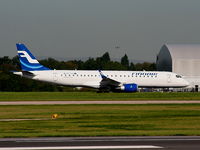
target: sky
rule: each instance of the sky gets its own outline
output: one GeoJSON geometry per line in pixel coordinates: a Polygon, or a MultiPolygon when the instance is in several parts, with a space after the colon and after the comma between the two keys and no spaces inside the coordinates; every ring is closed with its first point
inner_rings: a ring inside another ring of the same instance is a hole
{"type": "Polygon", "coordinates": [[[12,57],[16,56],[16,50],[15,43],[20,42],[26,44],[29,49],[36,57],[49,57],[67,59],[76,59],[102,56],[105,52],[109,52],[112,59],[119,59],[126,53],[130,60],[155,61],[161,47],[165,44],[200,44],[200,0],[0,0],[0,57],[7,56],[12,57]]]}

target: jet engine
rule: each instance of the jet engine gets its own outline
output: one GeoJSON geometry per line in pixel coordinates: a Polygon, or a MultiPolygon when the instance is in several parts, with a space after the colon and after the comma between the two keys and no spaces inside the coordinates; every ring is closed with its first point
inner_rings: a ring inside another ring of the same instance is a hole
{"type": "Polygon", "coordinates": [[[120,90],[127,92],[137,92],[138,90],[138,85],[133,83],[134,84],[123,84],[120,88],[120,90]]]}

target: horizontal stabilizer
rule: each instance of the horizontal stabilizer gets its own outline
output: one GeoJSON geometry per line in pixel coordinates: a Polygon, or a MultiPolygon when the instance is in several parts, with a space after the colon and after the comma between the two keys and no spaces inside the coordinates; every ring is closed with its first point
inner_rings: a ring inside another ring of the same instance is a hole
{"type": "Polygon", "coordinates": [[[35,76],[35,74],[31,72],[27,71],[22,71],[22,74],[28,76],[35,76]]]}

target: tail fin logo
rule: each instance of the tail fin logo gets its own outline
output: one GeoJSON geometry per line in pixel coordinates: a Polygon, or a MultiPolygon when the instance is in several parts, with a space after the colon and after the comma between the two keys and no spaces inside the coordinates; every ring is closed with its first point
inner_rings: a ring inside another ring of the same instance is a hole
{"type": "Polygon", "coordinates": [[[20,56],[21,57],[25,57],[29,63],[38,64],[39,63],[36,59],[32,59],[29,54],[25,51],[18,51],[18,53],[20,56]]]}
{"type": "Polygon", "coordinates": [[[18,53],[21,66],[21,69],[24,71],[35,71],[50,70],[49,68],[45,67],[38,62],[38,61],[32,54],[25,45],[21,43],[17,43],[16,45],[17,47],[17,51],[18,53]]]}

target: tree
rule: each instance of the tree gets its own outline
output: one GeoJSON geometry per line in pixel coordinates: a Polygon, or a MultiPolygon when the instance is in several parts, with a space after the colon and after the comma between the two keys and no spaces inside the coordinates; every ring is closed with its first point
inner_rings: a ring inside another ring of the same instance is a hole
{"type": "Polygon", "coordinates": [[[101,62],[102,61],[106,63],[110,61],[110,57],[108,52],[106,52],[106,54],[105,52],[101,58],[101,62]]]}
{"type": "Polygon", "coordinates": [[[92,58],[90,58],[86,61],[85,62],[83,65],[83,69],[90,70],[97,70],[98,68],[98,67],[95,60],[92,58]]]}
{"type": "Polygon", "coordinates": [[[130,70],[135,71],[136,69],[135,65],[133,65],[135,64],[131,62],[129,69],[130,70]]]}
{"type": "Polygon", "coordinates": [[[135,65],[135,69],[141,71],[145,70],[146,71],[155,71],[156,69],[156,64],[154,63],[145,62],[143,63],[138,63],[135,65]]]}
{"type": "Polygon", "coordinates": [[[104,53],[101,57],[97,57],[96,60],[96,69],[105,69],[105,65],[110,62],[110,57],[108,52],[104,53]]]}
{"type": "Polygon", "coordinates": [[[155,63],[151,63],[149,67],[149,71],[153,71],[157,70],[156,65],[155,63]]]}
{"type": "Polygon", "coordinates": [[[108,63],[106,63],[103,69],[106,70],[126,70],[126,69],[121,63],[114,61],[116,62],[111,61],[108,63]]]}
{"type": "Polygon", "coordinates": [[[60,65],[60,62],[52,58],[47,58],[49,59],[40,60],[40,63],[45,66],[51,69],[59,69],[60,65]]]}
{"type": "Polygon", "coordinates": [[[129,63],[128,56],[125,54],[121,59],[121,64],[125,67],[126,67],[127,70],[129,67],[129,63]]]}
{"type": "Polygon", "coordinates": [[[11,60],[8,56],[3,56],[5,57],[1,57],[0,60],[0,65],[5,64],[11,64],[12,61],[11,60]]]}
{"type": "Polygon", "coordinates": [[[12,58],[12,65],[15,66],[16,70],[20,70],[21,68],[20,62],[18,56],[16,56],[12,58]]]}
{"type": "Polygon", "coordinates": [[[78,68],[78,65],[73,61],[66,61],[68,62],[63,62],[63,66],[64,64],[63,69],[64,67],[66,71],[68,69],[73,70],[78,68]]]}

